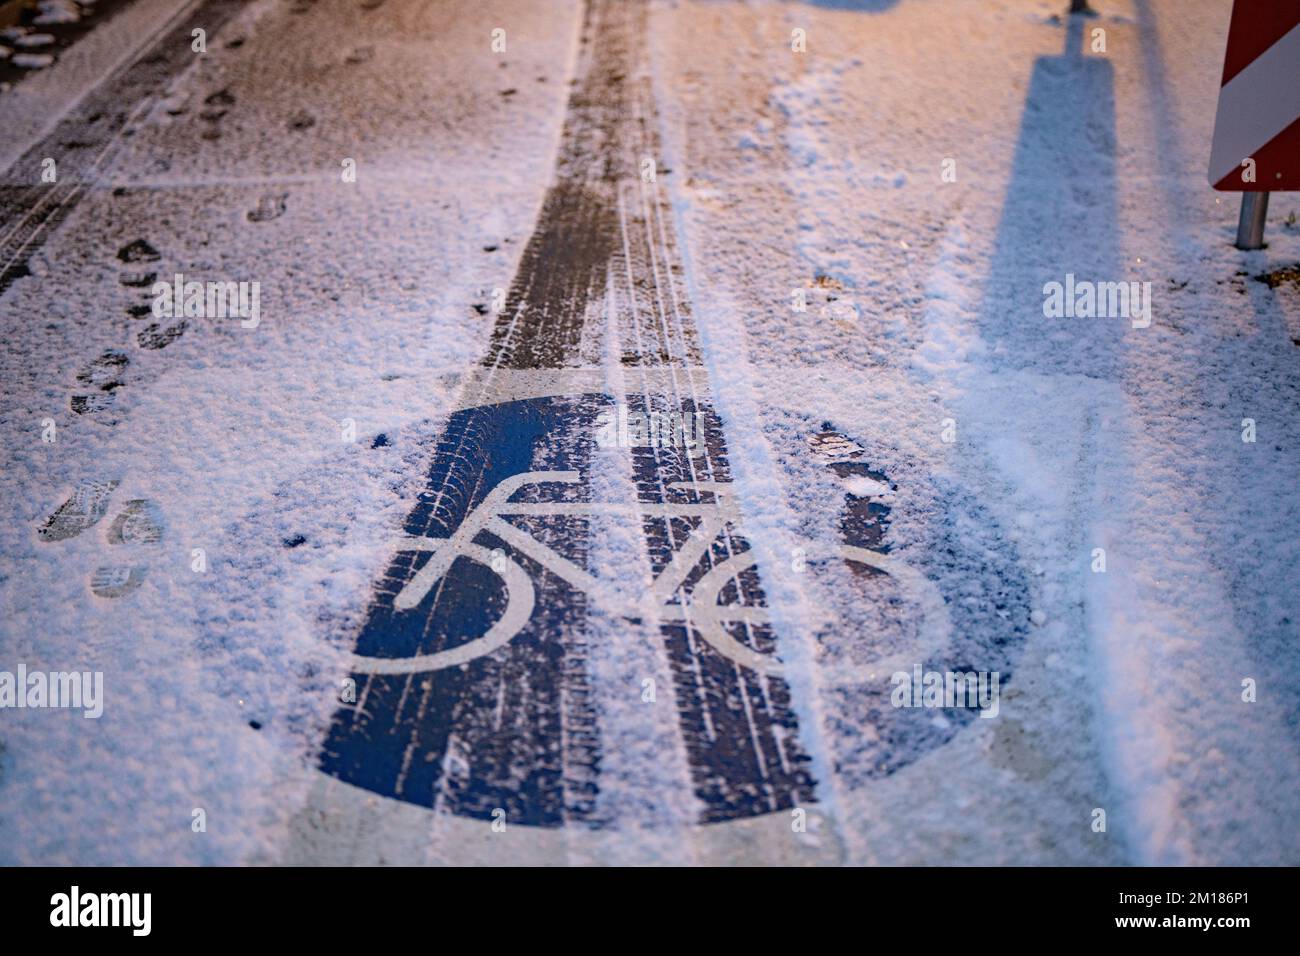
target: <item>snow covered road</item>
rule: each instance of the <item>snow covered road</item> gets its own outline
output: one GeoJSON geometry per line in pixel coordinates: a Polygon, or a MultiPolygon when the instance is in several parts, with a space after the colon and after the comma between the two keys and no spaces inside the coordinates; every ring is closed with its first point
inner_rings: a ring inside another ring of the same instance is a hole
{"type": "Polygon", "coordinates": [[[99,77],[60,62],[0,97],[5,117],[61,88],[83,90],[9,149],[0,196],[4,515],[0,525],[0,704],[5,670],[101,672],[103,716],[10,704],[0,711],[0,863],[1297,863],[1300,748],[1296,407],[1300,382],[1300,241],[1291,194],[1275,194],[1265,251],[1234,251],[1235,207],[1207,189],[1204,171],[1227,13],[1217,2],[1113,2],[1098,19],[1061,20],[1055,2],[670,3],[364,0],[208,0],[171,7],[122,66],[99,77]],[[1137,282],[1147,316],[1050,317],[1045,286],[1137,282]],[[211,296],[159,309],[157,283],[219,283],[232,308],[213,316],[211,296]]]}

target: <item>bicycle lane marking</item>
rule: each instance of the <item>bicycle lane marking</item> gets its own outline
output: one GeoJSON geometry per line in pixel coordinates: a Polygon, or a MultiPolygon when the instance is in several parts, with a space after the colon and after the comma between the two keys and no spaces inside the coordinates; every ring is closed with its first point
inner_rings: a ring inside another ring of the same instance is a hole
{"type": "MultiPolygon", "coordinates": [[[[339,710],[324,748],[321,769],[342,780],[383,796],[483,820],[502,810],[511,823],[551,827],[592,814],[598,745],[582,672],[584,595],[531,559],[516,556],[534,584],[536,609],[527,626],[496,655],[455,668],[410,675],[357,674],[357,704],[339,710]]],[[[590,287],[608,255],[601,177],[585,167],[584,145],[590,136],[613,142],[619,115],[597,94],[615,70],[609,53],[587,39],[562,136],[555,184],[549,191],[493,332],[481,387],[465,389],[462,409],[449,420],[431,466],[428,489],[404,526],[407,535],[448,537],[501,481],[530,470],[582,470],[591,455],[580,436],[600,395],[581,394],[486,404],[483,393],[513,371],[572,367],[590,287]]],[[[429,552],[399,552],[380,586],[356,648],[361,655],[399,657],[446,650],[488,631],[504,600],[490,569],[459,560],[415,609],[395,609],[392,600],[431,557],[429,552]]],[[[542,542],[580,564],[585,558],[586,521],[563,517],[530,529],[542,542]]],[[[582,487],[568,489],[571,500],[581,500],[582,487]]],[[[583,32],[591,33],[592,13],[589,9],[583,32]]]]}
{"type": "MultiPolygon", "coordinates": [[[[405,533],[432,543],[398,551],[376,594],[356,649],[362,657],[398,658],[446,652],[488,633],[513,597],[491,568],[465,560],[453,562],[408,610],[396,599],[437,553],[435,542],[450,537],[501,483],[527,471],[583,471],[591,462],[595,418],[612,403],[607,387],[487,405],[481,399],[515,372],[583,367],[600,358],[587,319],[612,274],[622,273],[628,303],[650,288],[662,308],[661,268],[672,282],[673,264],[658,262],[650,221],[623,208],[623,183],[636,181],[637,161],[654,150],[627,119],[639,8],[593,3],[587,10],[586,47],[562,136],[556,175],[496,326],[478,387],[467,387],[462,409],[449,420],[431,466],[429,488],[406,522],[405,533]],[[648,235],[642,244],[629,221],[648,235]]],[[[507,821],[545,827],[574,823],[609,825],[596,812],[601,752],[584,645],[587,594],[533,557],[485,529],[475,546],[501,549],[534,583],[535,598],[529,623],[491,654],[421,674],[357,673],[358,699],[338,712],[322,752],[321,769],[343,781],[397,800],[484,820],[504,809],[507,821]]],[[[813,798],[784,680],[747,670],[712,648],[686,623],[669,623],[661,629],[672,665],[679,729],[690,758],[690,783],[702,809],[697,822],[714,822],[761,814],[813,798]]],[[[643,328],[635,306],[620,316],[642,339],[624,359],[642,379],[641,401],[702,414],[708,437],[700,465],[658,448],[634,464],[639,501],[653,505],[712,501],[706,482],[728,481],[722,430],[708,402],[680,387],[698,376],[698,346],[680,311],[673,329],[664,310],[643,328]]],[[[518,516],[514,524],[576,567],[586,565],[588,519],[572,515],[518,516]]],[[[656,574],[688,538],[682,519],[646,519],[643,529],[656,574]]],[[[732,528],[708,545],[683,594],[711,568],[748,547],[732,528]]],[[[584,485],[547,484],[522,488],[513,501],[587,503],[584,485]]],[[[763,627],[743,621],[735,639],[759,653],[771,653],[773,640],[763,627]]],[[[758,606],[764,602],[754,571],[743,574],[743,601],[758,606]]]]}

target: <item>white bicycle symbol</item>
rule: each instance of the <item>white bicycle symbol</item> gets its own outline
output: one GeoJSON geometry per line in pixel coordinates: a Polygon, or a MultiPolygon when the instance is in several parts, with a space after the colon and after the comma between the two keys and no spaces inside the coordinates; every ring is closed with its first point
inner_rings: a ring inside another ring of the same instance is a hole
{"type": "MultiPolygon", "coordinates": [[[[407,535],[397,546],[401,552],[432,552],[432,557],[393,598],[394,611],[408,611],[418,606],[458,557],[486,566],[501,577],[508,597],[503,614],[482,636],[445,651],[399,658],[352,655],[354,672],[385,675],[422,673],[465,664],[505,645],[527,625],[537,601],[533,582],[523,568],[501,551],[493,552],[473,541],[483,531],[489,532],[587,594],[598,606],[620,615],[639,614],[662,623],[686,623],[716,651],[737,664],[764,674],[780,675],[785,667],[778,661],[743,644],[728,632],[727,624],[761,625],[772,622],[768,607],[718,603],[726,583],[756,564],[757,556],[752,548],[724,558],[703,575],[689,595],[680,587],[727,525],[738,528],[741,515],[727,482],[677,482],[666,486],[712,493],[715,501],[702,503],[509,502],[509,498],[526,484],[580,482],[576,471],[539,471],[519,474],[501,481],[446,540],[407,535]],[[690,517],[700,521],[645,594],[636,598],[619,591],[504,519],[510,515],[546,516],[551,515],[591,516],[609,513],[631,517],[690,517]],[[681,603],[670,603],[680,590],[681,603]]],[[[842,558],[878,569],[890,575],[921,612],[920,645],[909,649],[905,661],[881,659],[847,669],[837,667],[835,684],[847,684],[909,668],[946,643],[951,630],[946,604],[937,588],[922,573],[891,556],[860,547],[803,540],[808,561],[842,558]]]]}

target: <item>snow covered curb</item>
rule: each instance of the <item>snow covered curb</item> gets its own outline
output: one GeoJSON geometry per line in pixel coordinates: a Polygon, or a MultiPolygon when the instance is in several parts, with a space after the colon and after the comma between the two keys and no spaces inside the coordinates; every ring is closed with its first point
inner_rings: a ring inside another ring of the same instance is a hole
{"type": "Polygon", "coordinates": [[[58,122],[62,117],[107,76],[127,63],[154,38],[198,5],[202,0],[137,0],[133,4],[64,51],[53,65],[32,76],[0,98],[0,127],[6,134],[0,146],[0,169],[7,169],[58,122]]]}

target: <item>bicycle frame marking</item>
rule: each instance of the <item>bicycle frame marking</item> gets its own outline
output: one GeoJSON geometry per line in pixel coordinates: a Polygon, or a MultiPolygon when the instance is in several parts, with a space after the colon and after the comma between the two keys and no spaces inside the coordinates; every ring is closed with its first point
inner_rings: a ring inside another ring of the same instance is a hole
{"type": "MultiPolygon", "coordinates": [[[[666,624],[682,623],[696,631],[713,649],[736,664],[764,674],[779,675],[785,670],[780,662],[741,643],[726,630],[729,623],[771,624],[769,607],[717,603],[725,584],[757,563],[758,557],[752,548],[719,561],[701,577],[690,594],[681,587],[727,525],[738,526],[742,518],[728,482],[675,482],[666,486],[713,494],[713,503],[509,502],[509,498],[526,485],[546,483],[576,484],[581,480],[577,471],[540,471],[517,474],[501,481],[447,539],[407,536],[398,543],[399,552],[432,552],[432,558],[394,595],[394,611],[409,611],[417,607],[459,556],[490,568],[502,578],[507,594],[506,608],[498,621],[481,637],[437,653],[390,659],[353,654],[353,669],[359,673],[392,675],[428,672],[465,664],[505,646],[528,623],[535,606],[535,586],[525,570],[507,555],[500,569],[493,567],[494,553],[473,540],[487,531],[558,576],[606,610],[621,615],[638,614],[666,624]],[[602,514],[661,518],[690,517],[700,521],[656,578],[645,596],[637,600],[601,580],[504,519],[508,516],[588,516],[602,514]]],[[[923,617],[923,643],[928,647],[945,644],[951,629],[945,602],[933,584],[916,570],[887,554],[851,545],[830,545],[803,540],[810,561],[838,557],[873,567],[890,575],[920,606],[923,617]]],[[[869,669],[872,677],[901,668],[898,662],[882,660],[839,674],[840,682],[860,681],[869,669]]]]}

